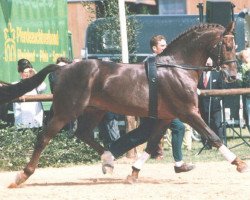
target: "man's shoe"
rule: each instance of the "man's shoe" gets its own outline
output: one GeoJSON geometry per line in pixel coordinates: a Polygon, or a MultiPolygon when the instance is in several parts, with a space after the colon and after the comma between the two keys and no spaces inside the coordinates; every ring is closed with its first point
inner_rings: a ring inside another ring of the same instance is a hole
{"type": "Polygon", "coordinates": [[[195,165],[191,164],[183,163],[180,167],[174,166],[175,173],[179,173],[186,172],[193,170],[195,167],[195,165]]]}

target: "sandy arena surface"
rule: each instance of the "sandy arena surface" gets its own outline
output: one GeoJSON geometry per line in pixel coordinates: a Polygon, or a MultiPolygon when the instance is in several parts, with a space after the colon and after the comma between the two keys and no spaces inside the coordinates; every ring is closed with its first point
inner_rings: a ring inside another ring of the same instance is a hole
{"type": "MultiPolygon", "coordinates": [[[[164,164],[160,163],[146,164],[141,172],[138,182],[134,184],[128,184],[125,180],[127,175],[131,173],[131,164],[126,164],[116,163],[113,175],[103,175],[101,171],[101,164],[87,165],[78,166],[63,168],[53,168],[37,169],[35,173],[19,188],[15,189],[8,189],[7,186],[15,179],[16,172],[0,172],[0,200],[18,200],[39,199],[66,200],[129,200],[173,200],[233,200],[237,199],[246,200],[250,200],[250,172],[241,174],[237,172],[235,167],[226,162],[211,162],[207,163],[196,163],[196,169],[187,173],[175,174],[173,168],[173,164],[164,164]]],[[[250,159],[246,162],[250,165],[250,159]]]]}

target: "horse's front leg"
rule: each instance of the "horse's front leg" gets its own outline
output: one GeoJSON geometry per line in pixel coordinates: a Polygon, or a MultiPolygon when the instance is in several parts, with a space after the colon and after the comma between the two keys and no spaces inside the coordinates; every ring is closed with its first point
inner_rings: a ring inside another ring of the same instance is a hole
{"type": "Polygon", "coordinates": [[[18,173],[15,181],[9,185],[9,188],[14,188],[18,186],[24,182],[34,173],[39,161],[40,156],[42,152],[49,142],[60,130],[67,122],[64,122],[57,119],[56,120],[54,116],[51,121],[49,123],[47,128],[43,128],[45,129],[40,133],[38,134],[37,139],[32,156],[29,162],[23,170],[22,172],[18,173]]]}
{"type": "Polygon", "coordinates": [[[197,112],[193,112],[195,113],[190,114],[184,121],[188,123],[191,126],[198,132],[211,142],[212,146],[217,148],[224,157],[227,160],[232,164],[237,166],[237,171],[242,172],[250,171],[249,170],[249,168],[246,163],[239,158],[224,145],[220,139],[208,126],[197,112]]]}

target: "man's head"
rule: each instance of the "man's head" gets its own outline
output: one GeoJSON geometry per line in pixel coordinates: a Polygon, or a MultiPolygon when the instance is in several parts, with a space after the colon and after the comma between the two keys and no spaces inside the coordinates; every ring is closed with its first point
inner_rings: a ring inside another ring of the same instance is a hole
{"type": "Polygon", "coordinates": [[[154,53],[158,55],[158,54],[162,53],[163,50],[167,47],[166,38],[162,35],[155,35],[157,36],[153,36],[150,41],[150,45],[151,49],[153,52],[154,53]]]}
{"type": "Polygon", "coordinates": [[[243,63],[250,63],[250,51],[246,49],[244,51],[243,49],[240,53],[240,58],[243,63]]]}
{"type": "Polygon", "coordinates": [[[29,61],[30,60],[24,59],[20,59],[18,62],[18,68],[17,68],[20,75],[22,79],[25,79],[31,77],[36,73],[31,64],[29,61]]]}
{"type": "Polygon", "coordinates": [[[29,60],[25,59],[20,59],[18,62],[18,68],[17,68],[19,73],[21,72],[25,72],[23,71],[27,68],[33,68],[29,60]]]}

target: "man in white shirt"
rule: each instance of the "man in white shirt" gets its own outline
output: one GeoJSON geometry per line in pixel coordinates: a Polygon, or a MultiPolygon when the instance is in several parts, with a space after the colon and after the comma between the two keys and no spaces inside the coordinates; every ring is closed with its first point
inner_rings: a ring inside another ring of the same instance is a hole
{"type": "MultiPolygon", "coordinates": [[[[43,123],[43,119],[44,113],[43,109],[42,104],[41,102],[25,102],[19,103],[21,102],[17,102],[13,104],[13,109],[14,113],[15,123],[14,123],[17,128],[37,128],[42,127],[43,123]]],[[[36,73],[28,59],[20,59],[18,62],[18,71],[22,80],[33,76],[36,74],[36,73]]],[[[36,88],[29,92],[24,95],[35,95],[41,93],[46,90],[46,85],[44,81],[43,83],[36,88]]]]}

